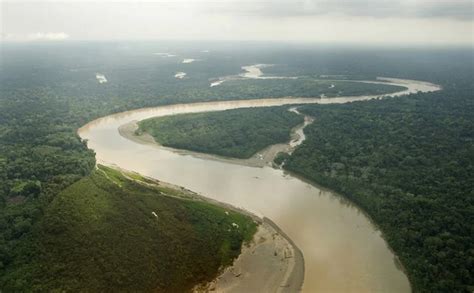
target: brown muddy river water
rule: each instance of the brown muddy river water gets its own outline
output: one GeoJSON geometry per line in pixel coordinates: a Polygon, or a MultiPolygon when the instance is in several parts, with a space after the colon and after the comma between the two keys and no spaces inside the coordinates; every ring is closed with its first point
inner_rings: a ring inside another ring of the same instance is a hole
{"type": "MultiPolygon", "coordinates": [[[[174,184],[179,185],[208,197],[243,208],[256,214],[270,218],[293,240],[303,253],[305,262],[305,278],[303,292],[410,292],[410,286],[406,275],[399,269],[393,254],[377,229],[359,209],[332,192],[317,187],[276,169],[268,167],[259,168],[240,165],[229,162],[202,158],[153,145],[136,143],[121,136],[117,130],[120,126],[135,120],[140,120],[152,117],[195,112],[216,111],[247,107],[261,107],[307,103],[340,103],[377,98],[382,96],[364,96],[360,97],[343,97],[328,99],[298,99],[294,98],[227,101],[174,105],[135,110],[112,115],[95,120],[80,128],[78,132],[81,137],[88,140],[88,146],[96,152],[97,161],[103,164],[114,165],[174,184]]],[[[418,91],[431,91],[440,90],[438,86],[429,83],[407,80],[385,79],[391,83],[404,86],[408,89],[395,95],[401,95],[418,91]]]]}

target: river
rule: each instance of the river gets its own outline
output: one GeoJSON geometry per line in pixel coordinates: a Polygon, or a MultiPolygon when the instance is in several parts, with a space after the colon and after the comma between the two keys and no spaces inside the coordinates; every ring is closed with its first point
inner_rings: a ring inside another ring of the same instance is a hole
{"type": "MultiPolygon", "coordinates": [[[[153,108],[140,109],[116,114],[94,120],[78,130],[79,135],[88,141],[88,146],[96,152],[97,161],[102,164],[113,165],[130,170],[167,182],[179,185],[208,197],[236,206],[271,219],[289,236],[302,251],[305,262],[305,277],[303,292],[410,292],[410,285],[406,276],[399,268],[394,255],[385,242],[380,232],[360,210],[345,199],[330,191],[323,189],[287,174],[283,171],[269,167],[257,168],[225,161],[213,160],[148,144],[141,144],[122,137],[117,130],[120,126],[135,120],[140,120],[152,117],[195,112],[216,111],[247,107],[263,107],[280,105],[310,103],[342,103],[379,98],[384,96],[362,96],[315,99],[293,98],[226,101],[171,105],[153,108]]],[[[395,94],[397,96],[419,91],[425,92],[439,90],[439,86],[424,82],[395,79],[385,79],[378,82],[405,86],[408,89],[395,94]]]]}

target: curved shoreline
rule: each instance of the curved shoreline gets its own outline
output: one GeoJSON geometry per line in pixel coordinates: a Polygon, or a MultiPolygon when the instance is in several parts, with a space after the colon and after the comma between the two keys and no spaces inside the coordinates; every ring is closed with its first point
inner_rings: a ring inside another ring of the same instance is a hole
{"type": "MultiPolygon", "coordinates": [[[[405,80],[396,80],[403,84],[412,82],[415,86],[411,87],[407,87],[407,90],[385,95],[361,96],[357,97],[319,98],[290,98],[268,99],[247,100],[227,101],[210,102],[173,105],[135,110],[124,112],[100,118],[90,122],[78,130],[79,136],[82,131],[87,131],[87,129],[108,119],[119,118],[133,118],[135,113],[140,113],[153,117],[160,113],[160,110],[177,111],[176,113],[191,113],[207,111],[216,111],[239,108],[250,107],[261,107],[302,104],[317,103],[325,104],[328,103],[342,103],[365,100],[381,98],[389,96],[399,96],[419,91],[418,86],[429,88],[424,91],[431,91],[440,90],[439,86],[430,83],[405,80]]],[[[153,143],[156,147],[167,150],[171,150],[177,153],[194,155],[190,153],[184,153],[181,151],[159,146],[152,140],[153,143]]],[[[213,156],[211,155],[206,155],[210,157],[199,157],[205,160],[213,156]]],[[[132,140],[136,142],[143,143],[135,140],[132,140]]]]}
{"type": "Polygon", "coordinates": [[[357,208],[370,222],[376,229],[381,232],[381,236],[387,244],[387,248],[391,251],[394,257],[394,261],[397,268],[405,274],[409,280],[410,292],[412,291],[412,284],[406,269],[404,265],[401,261],[399,257],[388,243],[379,225],[367,212],[367,211],[355,203],[345,196],[326,187],[293,171],[288,170],[278,167],[280,169],[286,174],[309,184],[316,187],[321,190],[325,191],[330,192],[346,205],[357,208]]]}
{"type": "Polygon", "coordinates": [[[268,218],[265,217],[262,219],[270,225],[291,244],[294,249],[294,254],[293,256],[295,260],[295,266],[286,280],[287,285],[282,290],[282,292],[296,292],[296,291],[300,292],[304,281],[304,273],[305,269],[304,264],[304,257],[302,252],[288,235],[282,230],[272,221],[268,218]]]}
{"type": "Polygon", "coordinates": [[[223,269],[219,275],[213,280],[209,282],[195,286],[193,292],[197,293],[210,292],[223,292],[227,293],[250,292],[281,292],[285,293],[300,292],[304,281],[304,261],[302,252],[291,239],[274,223],[270,219],[263,217],[251,243],[243,245],[241,253],[238,258],[234,260],[233,264],[223,269]],[[261,276],[265,276],[264,280],[261,276]]]}

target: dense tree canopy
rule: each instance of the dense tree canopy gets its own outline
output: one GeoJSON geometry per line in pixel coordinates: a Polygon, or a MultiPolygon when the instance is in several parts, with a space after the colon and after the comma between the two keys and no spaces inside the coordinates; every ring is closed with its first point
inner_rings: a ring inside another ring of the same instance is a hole
{"type": "Polygon", "coordinates": [[[290,141],[290,132],[292,128],[303,122],[303,117],[287,110],[287,107],[273,107],[268,109],[262,108],[250,108],[213,112],[160,117],[140,121],[138,133],[146,132],[152,135],[156,141],[165,146],[238,158],[248,158],[269,145],[290,141]]]}
{"type": "Polygon", "coordinates": [[[365,210],[381,228],[389,243],[401,259],[416,291],[431,292],[472,292],[474,283],[474,113],[474,89],[469,76],[457,76],[456,86],[448,86],[441,92],[413,95],[406,97],[377,101],[361,102],[344,105],[302,106],[301,111],[315,118],[315,122],[304,130],[308,139],[286,161],[285,168],[345,195],[365,210]]]}

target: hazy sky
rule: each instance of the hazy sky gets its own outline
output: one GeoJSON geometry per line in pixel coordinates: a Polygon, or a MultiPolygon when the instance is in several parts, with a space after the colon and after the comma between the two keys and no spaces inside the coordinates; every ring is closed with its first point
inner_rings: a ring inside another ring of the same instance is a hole
{"type": "Polygon", "coordinates": [[[11,41],[60,40],[135,40],[139,39],[178,40],[258,40],[374,44],[393,44],[403,46],[410,44],[435,45],[474,45],[473,0],[260,0],[177,0],[159,1],[80,1],[74,0],[52,1],[40,0],[32,1],[14,0],[0,0],[2,40],[11,41]]]}

